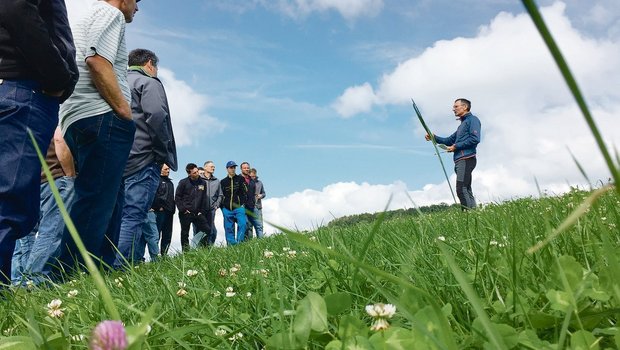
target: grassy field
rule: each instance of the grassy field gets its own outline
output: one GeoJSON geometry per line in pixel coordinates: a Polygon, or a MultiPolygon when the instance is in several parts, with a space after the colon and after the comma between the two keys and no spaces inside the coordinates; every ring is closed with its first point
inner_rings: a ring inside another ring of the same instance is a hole
{"type": "MultiPolygon", "coordinates": [[[[124,324],[130,348],[179,349],[213,348],[220,349],[461,349],[465,348],[512,349],[606,349],[620,348],[620,332],[617,325],[620,296],[620,199],[614,191],[603,195],[574,225],[532,255],[526,252],[562,222],[590,193],[574,190],[563,196],[538,199],[520,199],[465,213],[451,208],[442,212],[383,220],[380,214],[373,222],[322,228],[305,234],[287,233],[229,248],[201,249],[155,263],[143,264],[129,271],[105,276],[105,281],[124,324]],[[381,303],[395,305],[394,315],[378,304],[370,316],[365,307],[381,303]]],[[[82,274],[65,284],[44,288],[19,289],[6,292],[0,306],[1,349],[54,348],[87,348],[95,325],[112,317],[90,275],[82,274]]]]}

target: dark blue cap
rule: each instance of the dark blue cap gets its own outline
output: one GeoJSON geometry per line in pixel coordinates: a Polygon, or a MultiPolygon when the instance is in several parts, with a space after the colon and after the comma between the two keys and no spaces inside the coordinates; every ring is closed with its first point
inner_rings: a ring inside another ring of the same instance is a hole
{"type": "Polygon", "coordinates": [[[226,164],[226,168],[233,167],[237,167],[237,165],[234,161],[230,160],[232,161],[228,161],[226,164]]]}

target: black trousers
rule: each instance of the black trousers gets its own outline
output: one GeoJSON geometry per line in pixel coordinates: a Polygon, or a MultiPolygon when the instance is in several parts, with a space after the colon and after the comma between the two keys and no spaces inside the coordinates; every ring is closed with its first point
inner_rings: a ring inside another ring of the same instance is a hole
{"type": "Polygon", "coordinates": [[[171,243],[173,226],[173,218],[174,214],[172,212],[164,211],[158,211],[160,212],[155,212],[156,216],[156,221],[157,229],[160,235],[160,252],[161,256],[167,255],[168,250],[171,243]]]}
{"type": "MultiPolygon", "coordinates": [[[[191,225],[193,224],[197,227],[197,232],[201,232],[206,233],[205,238],[209,234],[211,229],[209,217],[207,216],[211,214],[208,212],[206,213],[201,212],[197,213],[179,213],[179,218],[181,226],[181,244],[183,252],[188,251],[190,246],[189,243],[189,230],[191,225]]],[[[207,245],[206,239],[203,239],[200,243],[200,245],[207,245]]]]}

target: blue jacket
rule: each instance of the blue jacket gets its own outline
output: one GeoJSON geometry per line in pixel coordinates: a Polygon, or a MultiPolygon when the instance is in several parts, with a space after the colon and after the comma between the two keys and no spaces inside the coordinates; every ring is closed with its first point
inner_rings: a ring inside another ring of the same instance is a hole
{"type": "Polygon", "coordinates": [[[481,132],[481,124],[479,119],[471,113],[468,113],[460,118],[461,122],[455,133],[448,137],[444,137],[434,136],[437,143],[449,146],[455,145],[456,149],[453,155],[454,163],[463,158],[468,158],[476,156],[476,145],[480,142],[481,132]]]}

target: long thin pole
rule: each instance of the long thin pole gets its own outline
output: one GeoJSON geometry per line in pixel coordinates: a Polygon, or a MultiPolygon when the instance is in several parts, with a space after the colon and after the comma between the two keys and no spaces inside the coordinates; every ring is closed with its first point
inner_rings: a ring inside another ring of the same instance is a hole
{"type": "Polygon", "coordinates": [[[455,204],[459,204],[457,201],[452,187],[445,167],[435,140],[434,136],[426,124],[414,100],[410,99],[412,100],[413,107],[418,117],[418,118],[426,132],[430,137],[433,145],[435,149],[435,153],[437,156],[441,165],[443,171],[449,187],[455,204]]]}

